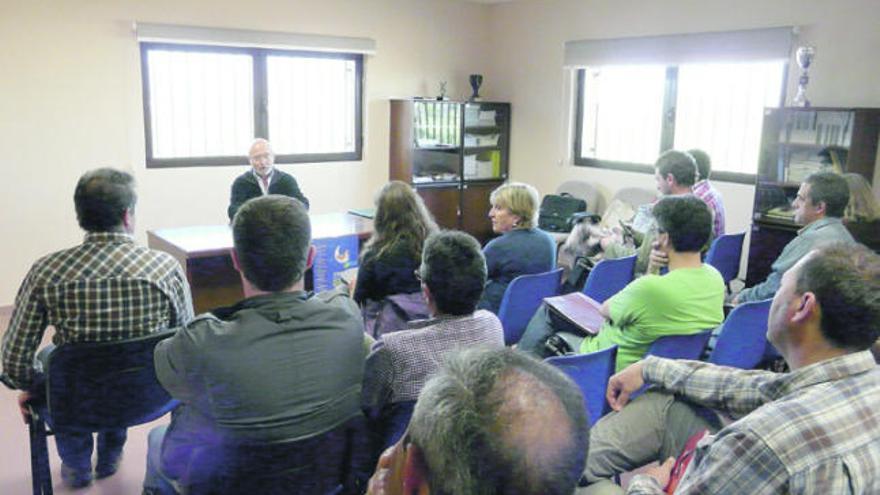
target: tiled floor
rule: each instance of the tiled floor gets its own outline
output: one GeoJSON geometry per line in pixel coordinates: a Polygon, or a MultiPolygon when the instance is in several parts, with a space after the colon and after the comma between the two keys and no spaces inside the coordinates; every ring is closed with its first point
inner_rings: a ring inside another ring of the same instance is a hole
{"type": "MultiPolygon", "coordinates": [[[[0,495],[25,495],[31,493],[30,454],[27,428],[19,414],[16,401],[18,392],[0,386],[0,466],[0,495]]],[[[168,422],[167,417],[153,423],[130,429],[123,460],[119,471],[112,477],[98,481],[88,488],[74,491],[63,487],[60,476],[60,460],[55,451],[54,441],[49,439],[50,459],[55,494],[100,495],[136,495],[140,493],[144,474],[146,453],[146,436],[154,425],[168,422]]],[[[7,328],[11,309],[3,306],[0,310],[0,334],[7,328]]]]}

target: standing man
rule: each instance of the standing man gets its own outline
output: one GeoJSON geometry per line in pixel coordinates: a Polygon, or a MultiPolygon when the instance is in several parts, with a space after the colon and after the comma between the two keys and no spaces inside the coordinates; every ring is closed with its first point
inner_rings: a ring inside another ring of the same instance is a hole
{"type": "Polygon", "coordinates": [[[810,251],[834,242],[856,243],[841,219],[849,200],[849,189],[844,177],[832,172],[818,172],[807,177],[800,187],[792,206],[795,210],[794,222],[803,226],[794,239],[787,244],[771,267],[771,272],[764,281],[752,287],[743,289],[734,300],[735,304],[772,298],[780,286],[782,275],[810,251]]]}
{"type": "Polygon", "coordinates": [[[687,151],[695,160],[699,177],[692,188],[693,194],[705,202],[713,212],[713,220],[714,224],[713,233],[715,238],[725,234],[725,213],[722,196],[717,190],[709,181],[711,173],[711,160],[709,156],[705,151],[698,149],[692,149],[687,151]]]}
{"type": "Polygon", "coordinates": [[[298,199],[308,209],[310,203],[300,190],[294,177],[280,170],[275,169],[274,164],[275,155],[268,140],[261,138],[256,138],[250,148],[249,153],[249,163],[253,168],[237,177],[231,188],[230,204],[227,211],[230,221],[232,220],[236,212],[247,200],[267,194],[280,194],[298,199]]]}
{"type": "MultiPolygon", "coordinates": [[[[51,347],[41,351],[35,368],[34,354],[47,327],[54,326],[54,345],[78,342],[100,342],[128,339],[184,324],[193,317],[190,291],[180,264],[170,255],[136,245],[130,235],[134,232],[136,195],[132,175],[106,167],[88,172],[81,177],[76,187],[74,198],[79,225],[87,232],[83,244],[45,256],[35,263],[19,289],[10,323],[2,341],[2,357],[5,383],[23,391],[19,400],[24,413],[24,402],[43,396],[42,367],[47,363],[51,347]]],[[[74,488],[90,485],[93,476],[91,461],[93,446],[92,434],[55,434],[56,444],[63,463],[61,473],[66,484],[74,488]]],[[[95,476],[100,478],[112,475],[117,469],[126,437],[126,429],[99,434],[95,476]]]]}

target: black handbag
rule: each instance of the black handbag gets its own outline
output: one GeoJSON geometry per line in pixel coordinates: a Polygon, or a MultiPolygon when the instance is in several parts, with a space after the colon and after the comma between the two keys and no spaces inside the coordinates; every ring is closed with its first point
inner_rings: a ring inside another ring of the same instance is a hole
{"type": "Polygon", "coordinates": [[[563,193],[559,195],[549,194],[544,197],[541,203],[539,211],[539,228],[551,232],[570,232],[574,224],[572,221],[576,213],[585,212],[587,208],[586,201],[574,197],[567,193],[563,193]]]}

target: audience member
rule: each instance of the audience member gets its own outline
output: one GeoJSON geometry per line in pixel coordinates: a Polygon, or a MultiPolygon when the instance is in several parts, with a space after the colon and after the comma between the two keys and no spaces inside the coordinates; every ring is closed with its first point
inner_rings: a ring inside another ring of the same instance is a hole
{"type": "Polygon", "coordinates": [[[705,151],[698,149],[692,149],[687,151],[694,159],[697,165],[698,175],[697,181],[692,188],[693,194],[705,202],[709,206],[713,213],[713,218],[714,226],[713,233],[715,238],[725,234],[725,213],[722,196],[717,190],[709,181],[711,173],[711,159],[705,151]]]}
{"type": "Polygon", "coordinates": [[[437,226],[422,200],[408,184],[400,181],[392,181],[383,186],[376,199],[376,211],[374,221],[374,232],[362,251],[354,294],[354,300],[363,306],[368,300],[380,301],[391,294],[418,293],[421,285],[415,275],[415,270],[419,267],[423,243],[428,236],[437,230],[437,226]]]}
{"type": "Polygon", "coordinates": [[[378,413],[389,404],[416,400],[424,384],[436,371],[443,356],[455,349],[483,345],[504,347],[504,338],[501,323],[493,313],[483,310],[476,310],[486,279],[486,264],[478,242],[468,234],[456,231],[445,231],[431,235],[425,243],[420,270],[421,288],[432,318],[409,323],[409,329],[385,335],[374,344],[366,363],[363,397],[365,409],[378,413]]]}
{"type": "Polygon", "coordinates": [[[170,480],[179,479],[188,467],[195,448],[220,447],[227,442],[267,443],[305,438],[327,431],[361,414],[360,391],[363,378],[363,328],[358,308],[346,294],[334,291],[311,296],[304,291],[303,275],[313,262],[315,250],[311,243],[310,220],[303,204],[286,196],[270,195],[247,201],[233,219],[233,264],[241,275],[245,299],[236,304],[200,316],[171,338],[160,343],[154,352],[158,380],[174,398],[183,402],[173,415],[170,426],[157,428],[150,432],[145,490],[150,493],[174,493],[170,480]]]}
{"type": "Polygon", "coordinates": [[[250,199],[270,194],[277,194],[292,197],[300,201],[308,209],[309,201],[302,193],[294,177],[274,167],[275,155],[268,140],[261,138],[254,140],[249,150],[249,162],[252,168],[236,178],[231,187],[230,203],[227,210],[230,221],[241,206],[250,199]]]}
{"type": "MultiPolygon", "coordinates": [[[[701,251],[711,236],[712,222],[711,213],[705,203],[692,195],[667,196],[656,203],[653,209],[658,231],[648,274],[632,282],[621,291],[604,302],[600,312],[607,319],[597,335],[584,337],[577,350],[581,353],[593,352],[617,345],[617,369],[619,370],[640,359],[654,340],[667,335],[690,334],[713,328],[722,322],[725,287],[722,277],[714,267],[701,262],[701,251]],[[668,273],[662,276],[657,274],[661,265],[668,265],[668,273]]],[[[532,319],[518,345],[519,349],[545,358],[548,354],[545,344],[548,337],[557,331],[572,331],[572,327],[552,315],[547,305],[543,304],[532,319]]]]}
{"type": "Polygon", "coordinates": [[[752,287],[744,289],[734,299],[734,304],[771,298],[779,288],[783,274],[805,255],[812,250],[837,241],[855,242],[841,220],[849,200],[849,191],[846,181],[838,174],[831,172],[819,172],[808,176],[802,184],[792,205],[795,210],[794,222],[805,226],[799,230],[797,236],[787,244],[771,267],[771,272],[764,281],[752,287]]]}
{"type": "Polygon", "coordinates": [[[501,236],[489,242],[484,249],[488,272],[488,280],[479,307],[497,313],[502,299],[507,287],[512,280],[521,275],[542,273],[554,269],[556,264],[556,243],[549,234],[537,228],[538,206],[538,194],[534,187],[520,183],[509,183],[501,186],[493,191],[490,196],[491,208],[489,213],[493,231],[501,236]]]}
{"type": "Polygon", "coordinates": [[[555,368],[509,349],[470,349],[450,356],[434,378],[427,383],[417,403],[406,435],[382,455],[369,486],[369,494],[405,494],[532,495],[561,495],[573,493],[584,465],[588,440],[587,419],[580,392],[572,382],[555,368]]]}
{"type": "Polygon", "coordinates": [[[880,219],[880,204],[873,192],[869,183],[861,174],[853,173],[846,173],[842,175],[846,182],[850,193],[850,197],[844,213],[844,220],[848,222],[870,222],[880,219]]]}
{"type": "Polygon", "coordinates": [[[789,373],[731,369],[694,361],[679,361],[650,357],[613,376],[608,387],[608,401],[617,412],[603,418],[592,429],[585,478],[592,484],[583,493],[624,493],[608,478],[656,460],[664,464],[634,477],[626,493],[724,494],[737,493],[880,493],[880,390],[880,371],[867,348],[880,337],[880,257],[861,245],[839,244],[808,254],[784,274],[771,306],[767,336],[793,370],[789,373]],[[687,447],[708,430],[716,431],[720,424],[706,407],[739,419],[698,441],[695,452],[687,447]],[[658,387],[627,404],[630,394],[646,383],[658,387]],[[671,471],[677,488],[668,485],[671,471]],[[689,458],[690,465],[679,464],[689,458]]]}
{"type": "MultiPolygon", "coordinates": [[[[647,271],[653,244],[657,234],[657,226],[650,208],[641,208],[641,212],[645,219],[639,221],[639,213],[633,222],[644,226],[640,229],[635,229],[635,235],[634,243],[628,243],[620,230],[614,230],[612,235],[603,237],[600,241],[600,245],[604,253],[603,258],[614,259],[637,254],[635,274],[642,274],[647,271]],[[641,233],[642,239],[638,238],[641,233]]],[[[696,164],[693,157],[687,153],[675,150],[669,150],[659,156],[655,165],[655,179],[658,192],[663,196],[691,194],[696,177],[696,164]]]]}
{"type": "MultiPolygon", "coordinates": [[[[35,263],[19,289],[9,327],[3,337],[2,354],[5,383],[22,390],[19,400],[23,414],[27,414],[25,403],[30,400],[44,400],[43,371],[54,346],[68,343],[125,340],[183,324],[192,319],[192,304],[188,283],[179,263],[170,255],[136,245],[132,237],[135,225],[136,196],[133,177],[126,172],[104,168],[86,172],[79,180],[74,193],[74,200],[79,226],[87,232],[82,245],[50,254],[35,263]],[[53,345],[41,350],[35,364],[34,354],[48,326],[54,327],[53,345]]],[[[92,434],[74,434],[56,431],[55,440],[62,463],[61,474],[66,485],[76,488],[90,484],[93,477],[91,460],[94,443],[92,434]]],[[[126,438],[126,429],[98,433],[97,461],[94,476],[101,478],[112,475],[117,470],[126,438]]]]}

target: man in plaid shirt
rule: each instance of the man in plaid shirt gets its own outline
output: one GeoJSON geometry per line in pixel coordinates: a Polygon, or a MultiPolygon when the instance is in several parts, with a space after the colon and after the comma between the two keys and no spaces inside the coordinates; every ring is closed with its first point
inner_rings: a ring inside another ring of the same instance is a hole
{"type": "MultiPolygon", "coordinates": [[[[54,328],[53,344],[123,340],[182,325],[193,318],[190,290],[180,264],[172,256],[136,245],[132,238],[136,197],[133,177],[125,172],[104,168],[88,172],[79,179],[74,196],[78,222],[87,233],[81,245],[45,256],[34,264],[20,287],[9,327],[2,339],[3,382],[22,391],[18,400],[26,415],[26,401],[43,395],[42,368],[47,361],[52,347],[42,350],[35,363],[34,355],[48,325],[54,328]]],[[[72,487],[86,486],[92,481],[92,434],[56,434],[56,445],[63,462],[62,477],[72,487]]],[[[112,475],[117,470],[127,432],[122,429],[98,434],[98,459],[94,474],[99,478],[112,475]]]]}
{"type": "Polygon", "coordinates": [[[626,493],[651,494],[805,493],[828,494],[851,493],[880,494],[880,384],[880,371],[868,349],[880,335],[880,256],[861,245],[839,244],[811,252],[783,275],[782,284],[773,301],[768,322],[768,337],[793,369],[789,374],[736,370],[693,361],[678,361],[649,357],[610,378],[607,399],[617,412],[605,417],[592,428],[585,479],[592,484],[581,493],[623,493],[608,477],[657,460],[664,463],[634,477],[626,493]],[[702,406],[723,412],[738,420],[699,441],[675,488],[667,487],[675,459],[688,439],[717,424],[702,406]],[[650,391],[625,407],[630,394],[646,383],[656,385],[660,390],[650,391]]]}
{"type": "Polygon", "coordinates": [[[687,151],[695,160],[698,174],[697,181],[692,187],[693,194],[702,200],[709,206],[713,213],[713,239],[725,234],[725,212],[722,197],[720,193],[709,181],[711,170],[711,160],[709,156],[705,151],[698,149],[692,149],[687,151]]]}

